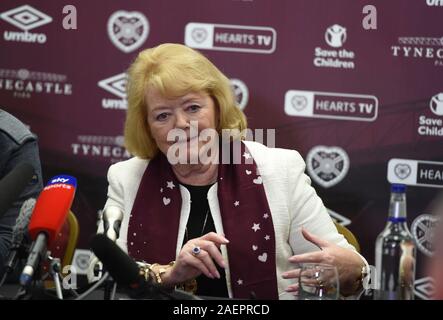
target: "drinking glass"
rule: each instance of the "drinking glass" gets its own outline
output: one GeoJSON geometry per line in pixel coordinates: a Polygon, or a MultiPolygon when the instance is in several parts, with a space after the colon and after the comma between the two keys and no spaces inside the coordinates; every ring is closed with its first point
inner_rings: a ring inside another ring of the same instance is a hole
{"type": "Polygon", "coordinates": [[[304,300],[335,300],[339,299],[339,278],[337,268],[333,265],[314,263],[305,263],[301,265],[299,280],[299,299],[304,300]]]}

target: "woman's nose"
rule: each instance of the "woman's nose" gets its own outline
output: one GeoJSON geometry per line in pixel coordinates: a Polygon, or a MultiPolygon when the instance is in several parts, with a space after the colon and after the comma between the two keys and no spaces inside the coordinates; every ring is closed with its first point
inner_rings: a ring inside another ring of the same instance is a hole
{"type": "Polygon", "coordinates": [[[183,112],[182,111],[178,111],[176,114],[176,122],[175,127],[178,128],[185,129],[190,127],[189,119],[187,115],[183,112]]]}

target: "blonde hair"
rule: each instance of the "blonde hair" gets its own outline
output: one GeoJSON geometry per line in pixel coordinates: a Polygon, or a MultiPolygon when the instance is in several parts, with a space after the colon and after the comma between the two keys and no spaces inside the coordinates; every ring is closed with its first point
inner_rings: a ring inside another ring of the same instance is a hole
{"type": "Polygon", "coordinates": [[[152,158],[158,153],[158,147],[151,134],[147,119],[147,104],[145,97],[147,88],[151,87],[159,90],[160,94],[167,98],[179,97],[191,92],[204,91],[212,97],[219,113],[217,128],[219,135],[223,129],[236,129],[241,132],[247,128],[246,118],[243,112],[239,109],[229,80],[218,68],[199,52],[183,45],[167,43],[141,51],[128,70],[128,78],[127,93],[128,107],[124,132],[126,149],[135,156],[146,159],[152,158]]]}

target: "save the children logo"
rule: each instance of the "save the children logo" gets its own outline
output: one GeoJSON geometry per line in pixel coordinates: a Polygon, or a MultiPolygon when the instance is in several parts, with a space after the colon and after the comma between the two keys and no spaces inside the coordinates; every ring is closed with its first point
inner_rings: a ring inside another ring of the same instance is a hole
{"type": "Polygon", "coordinates": [[[338,24],[334,24],[326,29],[324,36],[324,39],[329,48],[324,48],[320,46],[317,46],[314,51],[314,56],[313,63],[315,67],[343,69],[355,69],[355,61],[356,55],[354,51],[344,48],[343,47],[348,37],[346,28],[338,24]]]}
{"type": "Polygon", "coordinates": [[[34,33],[28,32],[31,30],[49,23],[53,20],[50,16],[40,11],[29,5],[23,5],[0,14],[0,18],[23,31],[24,32],[8,31],[4,31],[3,35],[4,41],[12,41],[30,43],[37,43],[44,44],[47,40],[46,34],[42,33],[34,33]]]}
{"type": "Polygon", "coordinates": [[[126,53],[132,52],[142,46],[148,36],[150,30],[149,25],[149,21],[143,13],[135,11],[131,12],[121,10],[113,13],[108,20],[107,27],[108,35],[111,41],[117,48],[126,53]]]}
{"type": "Polygon", "coordinates": [[[443,92],[442,92],[433,96],[430,101],[430,108],[433,113],[438,116],[443,116],[443,92]]]}
{"type": "Polygon", "coordinates": [[[347,35],[346,28],[343,27],[337,24],[336,24],[334,25],[333,25],[328,28],[327,29],[325,33],[325,40],[329,46],[336,48],[342,47],[345,41],[346,41],[347,35]]]}
{"type": "Polygon", "coordinates": [[[432,112],[424,112],[418,115],[418,122],[417,133],[422,136],[432,136],[443,137],[443,92],[440,92],[431,97],[429,103],[429,110],[432,112]]]}

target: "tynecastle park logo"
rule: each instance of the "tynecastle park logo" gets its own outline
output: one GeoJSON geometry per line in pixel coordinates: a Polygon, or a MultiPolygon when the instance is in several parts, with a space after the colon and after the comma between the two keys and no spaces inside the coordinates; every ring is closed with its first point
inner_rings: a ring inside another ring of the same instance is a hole
{"type": "Polygon", "coordinates": [[[22,98],[27,99],[32,98],[34,94],[46,94],[62,96],[68,96],[72,95],[73,89],[73,85],[68,80],[68,76],[64,74],[59,74],[42,71],[29,70],[24,68],[18,69],[0,69],[0,91],[10,92],[14,98],[22,98]]]}
{"type": "Polygon", "coordinates": [[[47,38],[45,33],[32,33],[31,30],[49,23],[53,20],[51,17],[40,11],[28,5],[22,5],[22,6],[9,10],[0,14],[0,18],[15,27],[22,30],[21,32],[5,30],[3,34],[4,41],[12,41],[30,43],[38,43],[42,44],[46,42],[47,38]]]}
{"type": "Polygon", "coordinates": [[[391,46],[391,52],[393,57],[406,60],[415,61],[427,61],[432,62],[435,67],[443,67],[443,37],[416,37],[418,36],[408,37],[404,36],[398,38],[398,43],[391,46]]]}

